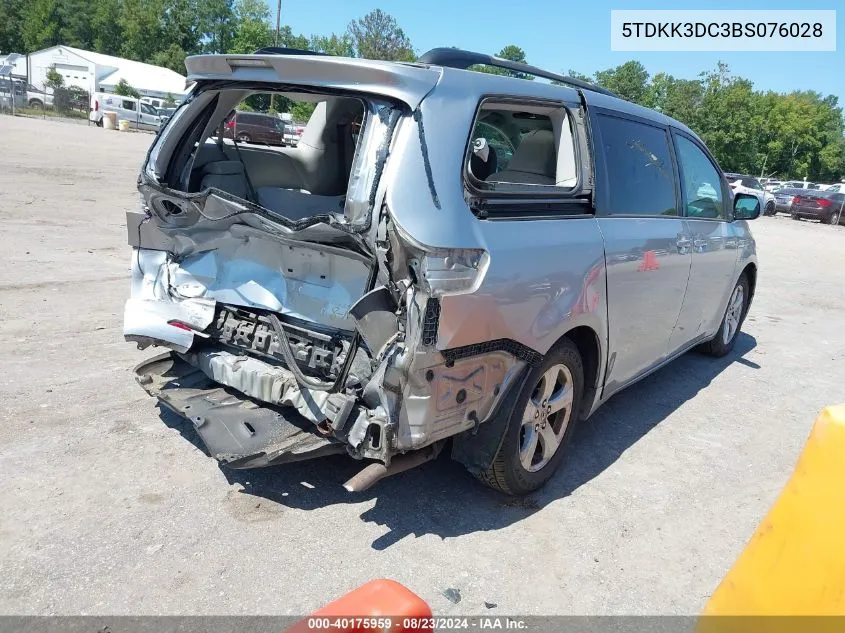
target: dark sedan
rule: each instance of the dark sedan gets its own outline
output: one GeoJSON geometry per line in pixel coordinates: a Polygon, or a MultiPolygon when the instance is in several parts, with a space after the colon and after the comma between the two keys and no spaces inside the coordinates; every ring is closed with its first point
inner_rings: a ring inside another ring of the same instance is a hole
{"type": "Polygon", "coordinates": [[[815,190],[805,192],[794,197],[790,211],[793,220],[805,218],[819,220],[823,223],[832,224],[845,224],[845,193],[819,191],[815,190]]]}
{"type": "Polygon", "coordinates": [[[788,187],[784,187],[774,191],[773,194],[775,197],[775,213],[790,213],[793,200],[796,196],[815,193],[810,190],[801,188],[788,187]]]}

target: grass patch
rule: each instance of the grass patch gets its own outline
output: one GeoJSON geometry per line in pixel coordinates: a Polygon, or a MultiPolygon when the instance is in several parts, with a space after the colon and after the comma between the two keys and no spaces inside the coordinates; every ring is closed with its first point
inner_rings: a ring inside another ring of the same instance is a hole
{"type": "Polygon", "coordinates": [[[72,118],[79,119],[87,119],[89,113],[75,110],[70,110],[63,112],[59,112],[53,109],[47,108],[43,109],[39,108],[24,107],[22,108],[16,108],[15,113],[23,116],[38,117],[72,118]]]}

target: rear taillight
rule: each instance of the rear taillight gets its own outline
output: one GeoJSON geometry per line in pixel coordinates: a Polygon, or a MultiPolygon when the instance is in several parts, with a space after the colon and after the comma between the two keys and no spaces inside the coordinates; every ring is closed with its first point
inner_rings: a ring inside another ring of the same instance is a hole
{"type": "Polygon", "coordinates": [[[233,119],[226,122],[225,127],[228,129],[234,129],[235,125],[235,123],[234,119],[233,119]]]}
{"type": "Polygon", "coordinates": [[[826,208],[831,206],[832,204],[831,200],[822,198],[818,200],[818,205],[823,208],[826,208]]]}
{"type": "Polygon", "coordinates": [[[796,204],[800,203],[801,199],[801,197],[799,196],[794,196],[792,200],[792,204],[796,204]]]}
{"type": "Polygon", "coordinates": [[[94,110],[96,112],[98,112],[99,108],[99,101],[95,99],[95,103],[94,110]]]}

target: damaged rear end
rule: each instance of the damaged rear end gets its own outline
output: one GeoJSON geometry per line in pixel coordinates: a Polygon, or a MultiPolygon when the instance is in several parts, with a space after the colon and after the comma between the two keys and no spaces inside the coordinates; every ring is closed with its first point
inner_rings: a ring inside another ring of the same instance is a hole
{"type": "Polygon", "coordinates": [[[347,488],[359,491],[386,474],[434,458],[447,437],[472,429],[487,418],[524,363],[504,350],[443,353],[436,346],[441,296],[472,292],[484,276],[488,255],[481,249],[438,251],[417,244],[396,225],[385,202],[391,153],[400,126],[416,126],[414,112],[439,78],[435,70],[328,58],[256,56],[209,56],[188,59],[189,76],[198,83],[188,100],[173,116],[152,147],[139,179],[141,209],[126,216],[132,249],[132,291],[125,308],[124,336],[142,349],[152,345],[168,351],[136,367],[137,382],[163,405],[190,420],[214,457],[234,468],[274,465],[338,452],[373,461],[347,488]],[[297,147],[264,147],[225,134],[233,110],[259,107],[269,96],[313,111],[297,147]]]}

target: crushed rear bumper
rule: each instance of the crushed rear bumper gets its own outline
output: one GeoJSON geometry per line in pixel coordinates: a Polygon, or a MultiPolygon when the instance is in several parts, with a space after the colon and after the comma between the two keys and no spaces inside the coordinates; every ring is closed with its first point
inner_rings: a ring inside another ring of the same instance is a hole
{"type": "Polygon", "coordinates": [[[150,359],[135,367],[136,380],[148,394],[157,398],[162,405],[191,421],[212,456],[233,468],[253,468],[305,460],[331,454],[346,452],[345,444],[329,437],[320,435],[314,423],[302,416],[292,407],[279,407],[257,402],[208,378],[201,370],[184,361],[176,353],[167,353],[150,359]]]}

